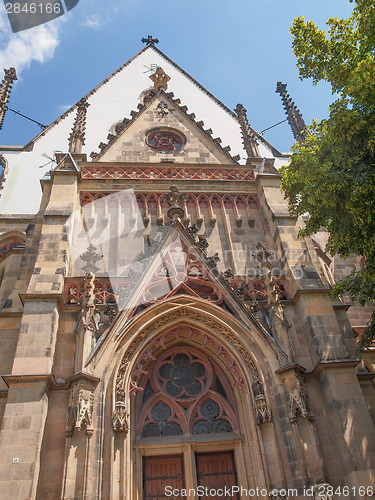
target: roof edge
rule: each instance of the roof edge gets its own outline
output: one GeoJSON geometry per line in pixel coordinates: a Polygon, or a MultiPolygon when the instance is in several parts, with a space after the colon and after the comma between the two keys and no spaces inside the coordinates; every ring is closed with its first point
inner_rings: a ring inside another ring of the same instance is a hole
{"type": "MultiPolygon", "coordinates": [[[[46,134],[50,130],[64,119],[73,111],[77,108],[77,103],[72,106],[55,120],[32,139],[24,146],[22,147],[21,151],[29,151],[33,149],[34,143],[46,134]]],[[[139,56],[149,48],[149,46],[146,46],[128,60],[103,80],[90,91],[81,98],[87,98],[91,96],[95,93],[105,84],[137,58],[139,56]]]]}
{"type": "Polygon", "coordinates": [[[192,81],[192,83],[205,93],[217,104],[223,109],[232,117],[237,121],[237,115],[221,101],[209,91],[201,84],[195,79],[187,72],[171,59],[167,56],[158,48],[154,46],[149,46],[153,49],[161,56],[165,59],[179,71],[185,76],[192,81]]]}

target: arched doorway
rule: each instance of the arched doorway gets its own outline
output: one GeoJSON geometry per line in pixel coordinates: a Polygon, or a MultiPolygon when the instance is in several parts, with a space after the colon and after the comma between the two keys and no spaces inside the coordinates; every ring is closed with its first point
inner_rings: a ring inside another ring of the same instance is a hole
{"type": "MultiPolygon", "coordinates": [[[[203,350],[181,340],[171,346],[164,346],[154,353],[148,352],[147,362],[136,365],[133,372],[137,381],[134,385],[136,394],[135,403],[135,437],[134,444],[138,454],[138,461],[142,468],[142,483],[145,500],[186,497],[194,498],[197,492],[201,498],[207,498],[200,493],[211,490],[210,498],[225,498],[223,494],[238,485],[235,442],[241,441],[235,397],[233,391],[234,379],[229,380],[224,367],[209,349],[203,350]],[[214,490],[219,493],[217,497],[211,494],[214,490]]],[[[200,335],[190,329],[182,328],[185,334],[200,335]]],[[[227,360],[234,366],[236,362],[227,360]]],[[[237,499],[235,494],[230,497],[237,499]]]]}
{"type": "MultiPolygon", "coordinates": [[[[270,409],[267,399],[265,380],[270,380],[269,361],[276,363],[272,351],[259,336],[220,308],[196,298],[180,295],[139,314],[139,319],[123,331],[121,341],[125,344],[114,375],[113,427],[115,431],[113,473],[111,483],[111,495],[127,499],[144,500],[144,480],[150,465],[155,468],[163,466],[184,478],[184,486],[196,490],[202,477],[199,473],[219,472],[217,461],[222,461],[222,473],[231,471],[239,486],[245,488],[266,487],[268,483],[261,425],[271,421],[270,409]],[[182,372],[185,384],[171,384],[172,376],[177,380],[176,368],[177,360],[189,367],[198,362],[194,375],[182,372]],[[224,432],[207,432],[204,414],[207,410],[200,405],[212,398],[210,426],[225,427],[224,432]],[[165,457],[176,460],[166,465],[161,464],[165,457]],[[188,357],[175,357],[175,349],[188,357]],[[201,427],[206,429],[203,433],[193,432],[201,427]],[[162,368],[168,361],[171,368],[162,368]],[[176,402],[176,397],[185,400],[180,403],[176,402]],[[161,401],[167,406],[160,404],[153,410],[154,406],[161,401]]],[[[272,460],[277,459],[271,425],[266,439],[271,441],[272,460]]],[[[197,499],[202,497],[190,494],[189,498],[197,499]]],[[[210,476],[214,484],[218,484],[214,476],[210,476]]]]}

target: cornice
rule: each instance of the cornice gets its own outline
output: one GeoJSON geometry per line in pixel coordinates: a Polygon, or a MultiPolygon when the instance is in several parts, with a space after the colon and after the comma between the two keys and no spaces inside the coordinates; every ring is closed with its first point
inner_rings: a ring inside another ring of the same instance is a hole
{"type": "Polygon", "coordinates": [[[358,360],[351,360],[349,359],[347,360],[329,360],[321,361],[309,372],[305,372],[305,376],[310,377],[308,378],[313,378],[320,374],[321,372],[332,369],[350,368],[354,368],[361,362],[358,360]]]}

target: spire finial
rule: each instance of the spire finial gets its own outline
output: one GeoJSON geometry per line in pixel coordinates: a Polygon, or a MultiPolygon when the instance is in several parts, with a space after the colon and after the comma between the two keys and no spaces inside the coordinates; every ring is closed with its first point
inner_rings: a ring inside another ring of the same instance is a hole
{"type": "Polygon", "coordinates": [[[249,123],[247,117],[246,113],[247,111],[242,104],[237,104],[235,111],[237,114],[240,125],[244,148],[249,158],[250,157],[258,157],[259,155],[258,143],[249,123]]]}
{"type": "Polygon", "coordinates": [[[146,43],[148,47],[149,45],[154,46],[154,44],[160,43],[158,42],[160,41],[156,38],[155,40],[152,36],[153,35],[148,35],[148,37],[147,38],[143,38],[141,39],[142,43],[146,43]]]}
{"type": "Polygon", "coordinates": [[[292,130],[293,135],[295,139],[299,142],[303,142],[306,136],[306,130],[305,132],[306,125],[300,112],[297,108],[287,92],[287,85],[281,82],[277,82],[276,93],[279,93],[282,99],[285,111],[286,111],[288,122],[292,130]]]}
{"type": "Polygon", "coordinates": [[[7,106],[13,82],[18,79],[17,78],[16,72],[15,68],[10,68],[4,70],[5,75],[0,87],[0,130],[1,130],[3,123],[6,111],[8,108],[7,106]]]}
{"type": "Polygon", "coordinates": [[[77,111],[75,119],[71,133],[69,137],[69,153],[82,153],[82,147],[85,143],[85,137],[86,121],[87,109],[89,106],[89,104],[84,96],[77,104],[77,111]]]}

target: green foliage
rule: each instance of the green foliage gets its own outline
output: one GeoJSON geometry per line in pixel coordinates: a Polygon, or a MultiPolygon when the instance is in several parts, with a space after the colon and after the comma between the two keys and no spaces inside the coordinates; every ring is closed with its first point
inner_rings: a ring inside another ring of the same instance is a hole
{"type": "MultiPolygon", "coordinates": [[[[375,280],[368,276],[367,272],[353,270],[352,273],[340,282],[335,285],[331,292],[331,296],[333,299],[348,292],[352,300],[358,300],[363,307],[367,301],[372,301],[374,306],[375,288],[375,280]]],[[[374,311],[368,325],[359,342],[359,351],[369,347],[373,344],[375,337],[375,311],[374,311]]]]}
{"type": "MultiPolygon", "coordinates": [[[[355,272],[336,286],[334,291],[336,295],[347,292],[364,303],[367,299],[375,304],[375,77],[375,0],[357,0],[351,17],[346,20],[334,18],[327,21],[328,31],[321,30],[312,22],[300,17],[295,19],[291,32],[293,36],[293,50],[296,55],[301,78],[312,78],[315,85],[323,79],[331,84],[333,93],[338,93],[338,97],[330,107],[329,118],[319,123],[315,122],[309,127],[305,143],[295,143],[290,164],[282,169],[282,187],[289,202],[292,215],[308,214],[306,225],[300,232],[300,237],[316,233],[322,225],[327,228],[329,235],[327,250],[332,254],[338,254],[344,258],[353,253],[363,258],[363,270],[355,272]]],[[[367,332],[368,340],[375,337],[374,318],[367,332]]]]}

